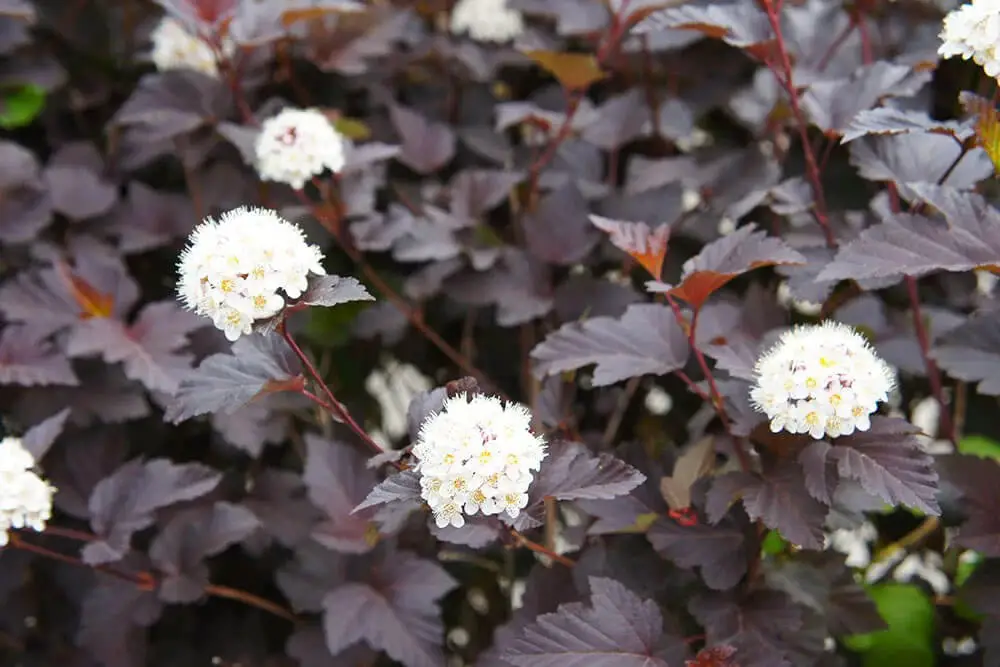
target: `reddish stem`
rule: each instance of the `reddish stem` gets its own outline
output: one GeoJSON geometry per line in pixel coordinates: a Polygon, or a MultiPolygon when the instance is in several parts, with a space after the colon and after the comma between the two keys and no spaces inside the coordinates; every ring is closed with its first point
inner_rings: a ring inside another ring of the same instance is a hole
{"type": "MultiPolygon", "coordinates": [[[[313,363],[295,341],[287,329],[286,323],[282,321],[278,328],[279,332],[305,367],[307,371],[326,396],[326,402],[331,412],[352,429],[359,438],[376,454],[384,454],[384,449],[376,442],[368,434],[353,418],[345,407],[337,400],[332,391],[323,379],[313,363]]],[[[326,404],[320,403],[326,408],[326,404]]]]}
{"type": "Polygon", "coordinates": [[[575,561],[555,552],[540,544],[531,540],[515,529],[511,529],[510,533],[518,544],[534,552],[545,556],[556,562],[571,568],[575,566],[575,561]]]}
{"type": "Polygon", "coordinates": [[[807,176],[812,188],[815,202],[814,213],[822,228],[829,248],[836,247],[836,240],[830,227],[821,176],[815,154],[809,141],[808,126],[800,105],[799,96],[794,84],[792,66],[781,29],[779,11],[780,4],[773,0],[763,0],[769,22],[775,34],[776,45],[780,59],[781,73],[775,72],[778,82],[788,95],[791,109],[797,125],[803,152],[805,157],[807,176]]]}

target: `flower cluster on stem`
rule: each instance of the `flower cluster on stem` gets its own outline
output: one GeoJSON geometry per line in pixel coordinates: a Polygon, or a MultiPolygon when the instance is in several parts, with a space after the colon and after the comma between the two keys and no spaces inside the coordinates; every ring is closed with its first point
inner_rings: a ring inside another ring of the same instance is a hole
{"type": "Polygon", "coordinates": [[[774,347],[759,359],[755,367],[756,385],[752,388],[750,397],[756,409],[767,414],[772,432],[808,433],[815,439],[848,435],[856,430],[863,431],[870,429],[870,417],[880,401],[886,401],[895,383],[893,370],[877,357],[863,336],[847,325],[829,321],[819,325],[801,326],[785,333],[774,347]]]}
{"type": "Polygon", "coordinates": [[[7,437],[0,442],[0,546],[5,546],[9,540],[8,532],[12,529],[30,528],[36,531],[42,531],[51,515],[52,499],[55,489],[33,471],[35,460],[19,438],[7,437]]]}
{"type": "Polygon", "coordinates": [[[258,174],[262,180],[285,183],[297,190],[302,188],[307,181],[327,170],[337,173],[343,169],[345,162],[345,140],[323,113],[316,109],[299,109],[289,108],[264,121],[255,145],[258,174]]]}
{"type": "MultiPolygon", "coordinates": [[[[197,35],[191,33],[178,21],[165,15],[151,34],[151,47],[150,58],[158,70],[163,71],[179,69],[193,70],[212,77],[218,77],[219,71],[216,55],[210,45],[197,35]]],[[[227,58],[232,56],[235,50],[235,45],[229,38],[224,38],[221,43],[222,55],[227,58]]]]}
{"type": "Polygon", "coordinates": [[[521,35],[524,30],[524,21],[521,12],[508,6],[508,0],[459,0],[452,10],[450,28],[453,34],[467,33],[473,39],[480,42],[505,43],[521,35]]]}
{"type": "Polygon", "coordinates": [[[207,317],[232,341],[251,332],[254,321],[272,317],[285,306],[285,296],[296,299],[308,288],[308,274],[323,275],[322,254],[318,247],[307,242],[301,228],[268,209],[241,207],[223,214],[218,220],[209,217],[194,230],[180,258],[178,292],[183,303],[197,314],[207,317]]]}
{"type": "Polygon", "coordinates": [[[1000,10],[1000,0],[974,0],[949,13],[945,18],[940,36],[942,43],[938,50],[939,55],[946,58],[959,56],[966,60],[972,59],[975,63],[982,67],[988,76],[996,78],[1000,75],[1000,10]]]}
{"type": "Polygon", "coordinates": [[[430,415],[422,425],[412,454],[419,460],[416,469],[420,474],[421,494],[432,510],[439,527],[465,525],[465,516],[505,514],[515,519],[528,502],[528,489],[546,454],[544,440],[530,431],[531,414],[523,405],[504,402],[493,396],[477,395],[470,397],[463,393],[448,399],[440,412],[430,415]]]}

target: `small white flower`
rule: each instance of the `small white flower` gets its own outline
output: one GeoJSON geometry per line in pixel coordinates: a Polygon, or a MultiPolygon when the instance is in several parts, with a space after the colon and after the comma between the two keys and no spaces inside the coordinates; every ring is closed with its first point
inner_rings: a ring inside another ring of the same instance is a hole
{"type": "Polygon", "coordinates": [[[0,442],[0,547],[5,546],[9,539],[8,531],[12,529],[30,529],[41,532],[51,515],[52,499],[55,489],[32,470],[35,464],[33,456],[24,447],[20,439],[8,436],[0,442]]]}
{"type": "Polygon", "coordinates": [[[825,536],[826,547],[846,555],[846,565],[850,567],[856,567],[860,568],[867,567],[871,561],[870,545],[877,537],[877,530],[871,522],[866,521],[856,528],[844,528],[835,530],[825,536]]]}
{"type": "MultiPolygon", "coordinates": [[[[187,69],[197,71],[212,77],[218,77],[218,66],[211,46],[198,36],[190,33],[180,22],[165,15],[151,34],[152,49],[150,55],[151,59],[158,70],[163,71],[177,69],[187,69]]],[[[229,38],[223,38],[221,46],[222,54],[227,57],[231,57],[235,50],[235,44],[229,38]]]]}
{"type": "Polygon", "coordinates": [[[419,460],[416,469],[420,474],[421,495],[433,512],[438,527],[464,525],[464,516],[505,514],[515,519],[528,502],[528,489],[546,454],[544,440],[532,434],[530,428],[531,415],[524,406],[513,403],[504,404],[497,397],[478,395],[471,397],[461,394],[446,401],[441,412],[430,415],[422,425],[412,454],[419,460]]]}
{"type": "Polygon", "coordinates": [[[751,400],[757,410],[768,415],[772,432],[808,433],[815,439],[845,435],[870,429],[870,416],[877,408],[878,401],[886,401],[894,385],[894,374],[887,364],[877,357],[863,336],[850,327],[839,323],[827,321],[820,325],[801,326],[785,333],[774,347],[759,359],[755,367],[756,382],[750,393],[751,400]]]}
{"type": "Polygon", "coordinates": [[[296,189],[301,189],[307,181],[328,169],[334,173],[341,172],[345,163],[345,140],[323,113],[315,109],[285,109],[276,115],[264,121],[255,145],[258,174],[262,180],[285,183],[296,189]]]}
{"type": "Polygon", "coordinates": [[[292,299],[299,297],[307,286],[309,274],[323,275],[322,254],[318,247],[307,242],[301,229],[268,209],[240,207],[222,215],[220,219],[206,218],[192,233],[178,264],[179,273],[178,294],[185,306],[200,315],[209,318],[233,342],[241,335],[251,333],[253,321],[272,317],[284,307],[285,300],[279,290],[292,299]]]}
{"type": "Polygon", "coordinates": [[[959,56],[966,60],[971,59],[984,69],[987,75],[996,78],[1000,73],[1000,56],[997,51],[1000,46],[1000,0],[973,0],[973,2],[963,5],[945,16],[940,36],[942,43],[938,50],[938,54],[945,58],[959,56]]]}
{"type": "Polygon", "coordinates": [[[521,12],[508,6],[507,0],[459,0],[452,9],[450,30],[457,35],[468,32],[469,36],[476,41],[501,43],[509,41],[521,35],[524,30],[524,21],[521,12]]]}

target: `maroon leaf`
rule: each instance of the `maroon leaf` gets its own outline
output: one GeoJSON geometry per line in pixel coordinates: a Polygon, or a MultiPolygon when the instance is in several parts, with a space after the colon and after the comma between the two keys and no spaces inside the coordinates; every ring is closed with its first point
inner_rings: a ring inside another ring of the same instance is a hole
{"type": "Polygon", "coordinates": [[[88,167],[76,164],[57,164],[49,165],[42,174],[48,188],[52,209],[73,221],[78,221],[97,217],[110,211],[118,200],[118,190],[116,185],[103,179],[100,173],[88,167]]]}
{"type": "Polygon", "coordinates": [[[655,281],[661,278],[663,264],[666,257],[671,228],[666,224],[661,224],[653,231],[645,222],[629,222],[610,219],[595,215],[589,215],[591,222],[598,228],[608,233],[611,243],[628,254],[649,272],[655,281]]]}
{"type": "Polygon", "coordinates": [[[932,349],[931,356],[936,360],[940,367],[954,377],[964,381],[978,383],[976,387],[978,393],[993,396],[1000,395],[1000,311],[992,311],[974,316],[961,325],[945,334],[932,349]]]}
{"type": "Polygon", "coordinates": [[[57,385],[78,386],[79,381],[68,360],[63,354],[54,350],[52,345],[33,333],[28,327],[7,325],[0,335],[0,384],[22,386],[46,386],[57,385]]]}
{"type": "Polygon", "coordinates": [[[242,504],[254,513],[259,520],[264,531],[285,546],[296,547],[307,539],[315,523],[322,519],[322,512],[316,509],[308,499],[301,475],[290,471],[266,468],[255,478],[250,493],[242,504]]]}
{"type": "Polygon", "coordinates": [[[22,444],[32,455],[35,461],[41,461],[50,448],[62,433],[71,410],[66,408],[28,429],[22,437],[22,444]]]}
{"type": "Polygon", "coordinates": [[[102,577],[95,580],[95,584],[87,592],[80,609],[80,623],[75,640],[103,664],[111,666],[146,664],[146,646],[144,629],[154,624],[160,617],[163,606],[153,593],[131,583],[112,577],[102,577]]]}
{"type": "Polygon", "coordinates": [[[793,461],[786,460],[766,467],[763,475],[738,472],[725,474],[717,478],[708,494],[706,507],[710,521],[716,522],[724,516],[730,503],[737,497],[742,498],[744,507],[752,520],[760,519],[767,527],[777,530],[788,540],[804,548],[821,549],[823,545],[822,525],[828,511],[827,507],[812,497],[807,491],[801,468],[793,461]]]}
{"type": "Polygon", "coordinates": [[[123,363],[125,375],[140,382],[150,390],[172,394],[177,391],[181,379],[190,369],[193,355],[177,353],[178,349],[187,345],[189,332],[206,324],[204,320],[183,309],[174,301],[162,301],[146,305],[132,325],[105,318],[92,318],[75,327],[66,345],[66,353],[71,356],[99,355],[108,363],[123,363]]]}
{"type": "Polygon", "coordinates": [[[585,127],[581,135],[583,139],[607,151],[612,151],[640,136],[647,130],[650,120],[649,109],[644,91],[638,88],[634,88],[622,94],[613,96],[603,102],[596,110],[596,119],[585,127]]]}
{"type": "Polygon", "coordinates": [[[323,598],[324,618],[323,623],[327,645],[332,654],[336,654],[362,639],[374,648],[385,651],[390,657],[409,667],[439,667],[445,660],[440,648],[444,628],[438,603],[441,597],[457,586],[457,582],[439,565],[404,552],[399,552],[388,557],[377,569],[377,579],[367,583],[350,583],[334,589],[323,598]]]}
{"type": "Polygon", "coordinates": [[[89,500],[92,527],[101,540],[88,543],[81,552],[84,561],[92,565],[116,561],[122,558],[128,550],[131,537],[134,533],[153,524],[155,510],[181,501],[194,499],[207,493],[216,487],[222,476],[210,468],[199,464],[175,464],[166,459],[154,459],[147,462],[133,460],[123,465],[114,473],[96,485],[89,500]]]}
{"type": "Polygon", "coordinates": [[[794,601],[812,609],[824,618],[832,635],[838,636],[876,632],[887,627],[871,598],[856,580],[853,571],[846,566],[842,555],[829,552],[818,553],[802,552],[793,560],[767,561],[764,567],[764,579],[770,587],[784,592],[794,601]]]}
{"type": "Polygon", "coordinates": [[[733,520],[727,519],[715,525],[700,523],[683,525],[672,518],[660,517],[647,531],[647,538],[659,554],[682,568],[699,568],[701,577],[707,586],[716,590],[727,590],[737,585],[746,573],[749,556],[745,528],[733,520]]]}
{"type": "Polygon", "coordinates": [[[847,143],[866,135],[888,135],[915,132],[927,132],[947,135],[962,141],[973,134],[972,128],[953,121],[938,121],[923,113],[889,107],[861,110],[844,128],[841,143],[847,143]]]}
{"type": "Polygon", "coordinates": [[[696,596],[689,605],[690,611],[705,629],[706,641],[709,645],[727,645],[736,647],[737,665],[751,667],[792,667],[793,648],[790,644],[793,638],[803,625],[803,612],[782,593],[769,590],[760,590],[748,594],[734,593],[710,593],[696,596]]]}
{"type": "Polygon", "coordinates": [[[529,491],[530,498],[538,504],[547,496],[562,500],[590,500],[611,499],[628,493],[646,480],[645,475],[626,463],[607,453],[593,455],[587,447],[579,443],[559,440],[548,444],[546,457],[529,491]]]}
{"type": "Polygon", "coordinates": [[[635,27],[634,31],[640,33],[663,30],[667,28],[695,30],[709,37],[720,39],[734,46],[747,49],[765,44],[773,39],[773,34],[766,14],[755,5],[748,5],[736,2],[715,2],[708,4],[687,4],[677,7],[671,7],[652,13],[635,27]]]}
{"type": "Polygon", "coordinates": [[[303,477],[311,500],[325,514],[325,519],[313,528],[312,535],[314,540],[330,549],[346,553],[365,553],[374,547],[377,533],[372,534],[371,511],[354,512],[354,508],[363,502],[376,483],[375,473],[367,467],[365,459],[352,447],[345,443],[328,440],[313,434],[306,434],[307,458],[303,477]]]}
{"type": "Polygon", "coordinates": [[[454,133],[448,126],[430,121],[415,111],[398,105],[393,105],[389,108],[391,121],[402,141],[402,148],[398,160],[420,174],[429,174],[441,168],[451,160],[455,153],[456,141],[454,133]]]}
{"type": "Polygon", "coordinates": [[[579,324],[571,323],[564,325],[532,350],[531,357],[535,361],[534,372],[538,377],[577,369],[595,363],[593,382],[594,386],[603,386],[648,373],[662,375],[681,368],[685,365],[689,354],[687,338],[668,307],[657,304],[636,304],[629,306],[622,318],[597,317],[579,324]]]}
{"type": "Polygon", "coordinates": [[[806,258],[778,238],[768,237],[765,231],[757,229],[755,225],[750,224],[705,246],[699,254],[685,262],[680,284],[669,289],[669,293],[688,302],[697,309],[703,305],[710,295],[738,276],[756,268],[781,264],[805,264],[806,258]]]}
{"type": "Polygon", "coordinates": [[[591,592],[590,604],[570,603],[560,606],[556,612],[540,616],[531,624],[519,631],[501,657],[517,667],[541,666],[566,667],[589,665],[596,667],[669,667],[663,656],[663,620],[658,605],[650,600],[643,600],[616,581],[592,576],[589,580],[591,592]]]}
{"type": "Polygon", "coordinates": [[[859,176],[872,181],[893,181],[899,184],[943,182],[947,186],[962,189],[970,189],[977,183],[993,174],[993,165],[985,151],[979,148],[966,152],[957,165],[953,167],[965,149],[950,137],[931,133],[910,133],[885,136],[868,136],[849,145],[850,161],[858,170],[859,176]]]}
{"type": "Polygon", "coordinates": [[[297,629],[289,638],[286,644],[286,651],[289,656],[295,658],[299,663],[300,667],[356,667],[360,665],[374,665],[378,657],[378,653],[362,643],[356,644],[333,656],[327,647],[322,627],[317,624],[306,624],[297,629]]]}
{"type": "Polygon", "coordinates": [[[889,97],[912,97],[931,80],[931,71],[916,70],[909,66],[890,63],[886,61],[878,61],[861,67],[845,78],[824,80],[812,83],[801,97],[802,107],[814,124],[827,133],[839,134],[860,112],[867,111],[889,97]]]}
{"type": "Polygon", "coordinates": [[[207,358],[181,382],[172,404],[167,409],[164,419],[176,423],[206,413],[218,411],[230,413],[250,402],[255,396],[271,388],[280,389],[293,386],[297,379],[301,379],[300,363],[286,343],[278,336],[244,336],[232,345],[232,354],[216,354],[207,358]]]}
{"type": "Polygon", "coordinates": [[[350,277],[342,277],[334,275],[312,276],[308,288],[301,298],[301,302],[315,306],[334,306],[353,301],[374,301],[375,299],[357,279],[350,277]]]}
{"type": "Polygon", "coordinates": [[[485,214],[507,200],[513,187],[525,178],[522,173],[483,169],[464,169],[453,177],[449,185],[451,214],[458,219],[473,222],[478,220],[485,214]]]}
{"type": "Polygon", "coordinates": [[[855,239],[840,249],[835,258],[820,273],[816,280],[864,279],[903,275],[919,276],[935,271],[966,271],[982,266],[996,265],[1000,256],[1000,214],[978,195],[927,184],[912,184],[911,189],[945,214],[948,224],[919,215],[897,214],[865,230],[855,239]]]}
{"type": "Polygon", "coordinates": [[[166,245],[175,239],[185,237],[191,230],[196,220],[195,212],[191,200],[186,196],[155,190],[138,181],[131,181],[129,186],[125,205],[115,214],[112,228],[118,236],[119,248],[125,253],[134,253],[145,252],[166,245]]]}
{"type": "Polygon", "coordinates": [[[902,419],[877,417],[872,418],[871,430],[836,439],[833,446],[826,448],[826,455],[836,461],[840,477],[858,480],[864,489],[893,505],[906,505],[930,514],[940,514],[937,498],[937,475],[933,467],[933,458],[924,451],[916,437],[921,430],[902,419]]]}
{"type": "Polygon", "coordinates": [[[588,204],[574,182],[569,182],[549,193],[538,203],[537,208],[525,216],[523,225],[528,249],[534,256],[551,264],[568,265],[579,263],[597,243],[598,238],[594,230],[587,221],[588,204]]]}
{"type": "Polygon", "coordinates": [[[961,507],[966,519],[958,529],[955,541],[961,546],[978,551],[989,557],[1000,557],[1000,512],[996,511],[1000,500],[1000,466],[996,461],[970,456],[939,456],[936,461],[943,478],[960,490],[963,501],[961,507]]]}
{"type": "Polygon", "coordinates": [[[178,513],[166,524],[153,541],[149,549],[149,555],[157,570],[163,574],[158,590],[159,598],[168,603],[191,603],[201,598],[209,582],[209,570],[204,560],[247,538],[259,525],[259,521],[249,509],[226,502],[217,502],[212,505],[193,509],[178,513]]]}
{"type": "Polygon", "coordinates": [[[496,305],[496,322],[503,327],[516,326],[546,315],[551,309],[553,304],[549,289],[549,275],[547,267],[536,261],[519,249],[505,246],[493,267],[484,272],[467,270],[448,279],[445,292],[451,299],[463,304],[478,306],[496,305]]]}
{"type": "Polygon", "coordinates": [[[358,512],[369,508],[392,503],[421,503],[421,489],[419,481],[419,474],[411,470],[405,470],[398,473],[392,474],[372,489],[363,502],[357,505],[353,511],[358,512]]]}

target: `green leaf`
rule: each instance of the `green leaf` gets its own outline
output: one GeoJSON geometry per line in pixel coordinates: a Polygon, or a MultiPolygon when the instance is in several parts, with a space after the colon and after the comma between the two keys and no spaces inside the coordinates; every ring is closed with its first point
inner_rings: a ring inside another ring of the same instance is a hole
{"type": "Polygon", "coordinates": [[[10,130],[28,125],[34,121],[44,107],[46,94],[43,89],[33,84],[25,84],[4,89],[0,96],[0,128],[10,130]]]}
{"type": "Polygon", "coordinates": [[[368,302],[357,301],[341,304],[334,308],[308,308],[309,319],[304,331],[305,336],[317,344],[327,347],[339,347],[351,341],[351,327],[354,320],[370,303],[368,302]]]}
{"type": "Polygon", "coordinates": [[[934,630],[934,605],[925,593],[915,585],[891,582],[873,586],[868,589],[869,594],[876,604],[879,612],[888,625],[888,629],[874,633],[844,637],[843,641],[848,648],[863,655],[862,664],[866,667],[882,667],[896,664],[911,667],[935,667],[934,630]]]}
{"type": "Polygon", "coordinates": [[[777,530],[770,530],[767,534],[762,542],[761,548],[763,553],[770,556],[774,556],[782,553],[788,548],[788,543],[777,530]]]}
{"type": "Polygon", "coordinates": [[[977,435],[970,435],[964,437],[959,441],[957,446],[960,453],[968,455],[1000,461],[1000,443],[985,436],[977,435]]]}

